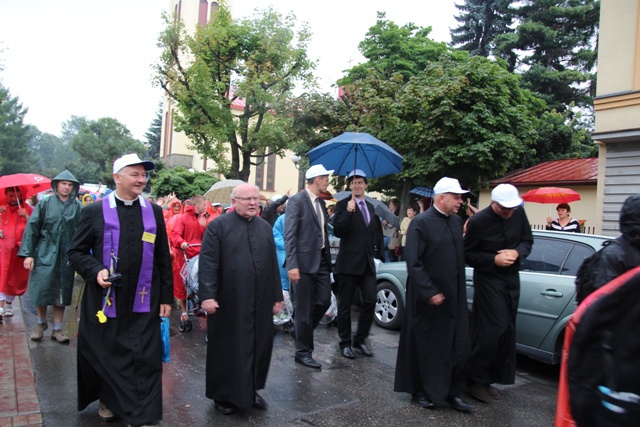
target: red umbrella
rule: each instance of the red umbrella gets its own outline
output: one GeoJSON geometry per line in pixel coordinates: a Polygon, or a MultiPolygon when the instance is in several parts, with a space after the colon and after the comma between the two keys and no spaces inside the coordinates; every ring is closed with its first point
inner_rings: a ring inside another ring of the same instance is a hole
{"type": "Polygon", "coordinates": [[[0,176],[0,189],[3,189],[13,187],[19,187],[21,191],[22,196],[26,198],[40,192],[51,188],[50,184],[51,180],[49,178],[36,174],[29,174],[19,173],[10,175],[0,176]]]}
{"type": "Polygon", "coordinates": [[[522,197],[522,199],[528,202],[532,202],[545,204],[568,203],[575,201],[581,200],[580,194],[573,190],[567,188],[549,187],[542,187],[526,192],[522,197]]]}

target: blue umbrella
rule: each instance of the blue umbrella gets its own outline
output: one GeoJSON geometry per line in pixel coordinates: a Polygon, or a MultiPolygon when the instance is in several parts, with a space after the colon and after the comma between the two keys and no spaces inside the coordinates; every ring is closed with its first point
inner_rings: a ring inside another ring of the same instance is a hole
{"type": "Polygon", "coordinates": [[[409,191],[409,193],[424,197],[433,198],[434,196],[434,191],[432,188],[426,187],[417,187],[409,191]]]}
{"type": "Polygon", "coordinates": [[[391,147],[367,133],[346,132],[325,142],[307,153],[311,165],[322,164],[325,168],[334,170],[336,175],[347,176],[352,170],[359,169],[363,170],[367,177],[374,178],[399,172],[402,167],[403,158],[391,147]]]}

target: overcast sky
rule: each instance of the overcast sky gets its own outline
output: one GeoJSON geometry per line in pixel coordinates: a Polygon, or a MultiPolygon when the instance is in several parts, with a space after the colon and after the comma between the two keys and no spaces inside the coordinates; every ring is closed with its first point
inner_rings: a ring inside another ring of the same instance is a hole
{"type": "MultiPolygon", "coordinates": [[[[127,126],[135,138],[144,140],[144,135],[155,115],[162,93],[151,85],[152,65],[158,58],[157,37],[162,29],[161,13],[169,8],[169,0],[0,0],[0,57],[1,65],[0,80],[29,111],[25,120],[45,132],[60,135],[61,125],[75,114],[93,120],[103,117],[113,117],[127,126]]],[[[300,0],[235,0],[233,10],[237,17],[250,15],[255,8],[270,4],[283,13],[293,12],[299,21],[308,21],[314,36],[309,47],[309,56],[319,60],[316,75],[323,90],[337,92],[330,86],[341,77],[343,70],[363,60],[356,47],[369,28],[376,23],[376,11],[386,11],[387,18],[401,25],[410,21],[422,27],[432,26],[432,39],[449,42],[449,27],[456,26],[454,0],[327,0],[315,2],[300,0]]]]}

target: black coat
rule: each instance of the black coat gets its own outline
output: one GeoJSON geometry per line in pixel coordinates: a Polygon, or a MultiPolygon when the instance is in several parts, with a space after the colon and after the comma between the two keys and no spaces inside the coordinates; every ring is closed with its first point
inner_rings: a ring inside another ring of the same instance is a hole
{"type": "Polygon", "coordinates": [[[409,227],[404,254],[406,259],[408,276],[407,282],[406,309],[399,342],[394,391],[415,393],[423,390],[434,403],[444,405],[449,395],[458,393],[469,351],[468,322],[468,312],[466,298],[465,273],[462,219],[458,215],[445,216],[433,207],[415,217],[409,227]],[[441,305],[430,305],[427,300],[441,292],[446,298],[441,305]]]}
{"type": "Polygon", "coordinates": [[[470,218],[464,240],[465,246],[465,257],[467,264],[474,268],[474,297],[470,326],[472,341],[469,376],[471,380],[485,385],[493,383],[513,384],[515,379],[515,325],[520,293],[519,267],[521,262],[530,254],[533,242],[533,237],[528,219],[523,208],[516,209],[509,219],[503,219],[489,206],[470,218]],[[518,260],[510,267],[499,267],[495,265],[495,256],[501,249],[515,249],[519,254],[518,260]]]}
{"type": "Polygon", "coordinates": [[[349,197],[338,202],[336,206],[335,215],[333,219],[334,232],[336,236],[340,238],[340,249],[333,272],[341,274],[360,275],[365,273],[368,263],[371,272],[376,272],[374,258],[384,261],[382,228],[380,219],[376,216],[372,204],[366,201],[366,205],[369,213],[370,221],[368,227],[359,206],[353,213],[347,211],[347,205],[351,198],[349,197]]]}
{"type": "Polygon", "coordinates": [[[104,220],[101,201],[89,205],[84,209],[68,253],[72,266],[84,279],[86,283],[82,300],[78,336],[77,362],[78,376],[78,410],[83,409],[98,398],[109,408],[128,422],[135,425],[153,422],[162,419],[162,366],[159,310],[161,304],[171,304],[173,300],[172,270],[167,237],[161,207],[151,203],[157,228],[155,243],[150,309],[150,313],[133,313],[132,309],[140,270],[143,228],[141,208],[138,201],[128,207],[118,200],[117,211],[121,226],[120,233],[118,270],[123,276],[121,286],[115,287],[116,309],[116,318],[108,319],[106,323],[99,323],[96,313],[103,308],[103,288],[96,283],[97,272],[105,268],[103,261],[104,220]]]}
{"type": "Polygon", "coordinates": [[[248,220],[234,211],[217,217],[209,224],[205,231],[200,252],[198,277],[199,283],[198,295],[201,301],[214,298],[220,306],[215,313],[208,316],[208,335],[206,369],[206,396],[211,399],[230,402],[240,407],[250,407],[254,402],[256,391],[264,388],[271,358],[273,339],[273,303],[283,300],[282,290],[273,234],[271,228],[267,222],[258,217],[248,220]]]}

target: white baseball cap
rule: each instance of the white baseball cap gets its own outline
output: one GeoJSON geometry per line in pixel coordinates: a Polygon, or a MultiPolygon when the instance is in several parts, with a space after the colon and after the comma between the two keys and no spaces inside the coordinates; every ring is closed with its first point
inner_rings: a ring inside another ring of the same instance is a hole
{"type": "Polygon", "coordinates": [[[463,194],[469,192],[469,190],[462,189],[460,185],[458,180],[454,178],[443,177],[435,184],[434,189],[434,194],[442,194],[446,193],[463,194]]]}
{"type": "Polygon", "coordinates": [[[146,171],[152,170],[155,166],[153,162],[149,161],[144,161],[139,158],[137,154],[133,153],[131,154],[127,154],[115,160],[113,166],[113,174],[117,173],[123,168],[128,166],[139,165],[137,164],[143,165],[146,171]]]}
{"type": "Polygon", "coordinates": [[[324,166],[320,164],[316,165],[312,165],[306,172],[305,175],[305,179],[311,179],[316,177],[321,176],[329,175],[335,171],[333,170],[326,170],[324,166]]]}
{"type": "Polygon", "coordinates": [[[348,174],[348,178],[350,178],[354,176],[363,177],[361,178],[366,178],[367,176],[363,170],[359,169],[355,169],[348,174]]]}
{"type": "Polygon", "coordinates": [[[275,194],[269,199],[273,202],[275,202],[281,199],[283,196],[279,194],[275,194]]]}
{"type": "Polygon", "coordinates": [[[519,206],[523,203],[523,199],[520,198],[518,191],[516,187],[510,184],[500,184],[493,189],[491,193],[491,200],[496,202],[502,206],[506,208],[513,208],[519,206]]]}

